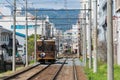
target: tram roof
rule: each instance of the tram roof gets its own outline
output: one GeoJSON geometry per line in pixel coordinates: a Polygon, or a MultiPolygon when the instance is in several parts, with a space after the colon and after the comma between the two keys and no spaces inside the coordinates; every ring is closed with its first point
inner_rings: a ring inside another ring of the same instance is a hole
{"type": "MultiPolygon", "coordinates": [[[[43,40],[46,41],[54,42],[56,41],[52,39],[50,40],[43,40]]],[[[36,40],[39,41],[43,41],[41,40],[36,40]]]]}

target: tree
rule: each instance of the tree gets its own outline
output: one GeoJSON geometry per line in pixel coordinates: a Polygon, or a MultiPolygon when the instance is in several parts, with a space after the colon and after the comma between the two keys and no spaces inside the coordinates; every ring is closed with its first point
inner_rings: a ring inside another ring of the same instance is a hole
{"type": "MultiPolygon", "coordinates": [[[[33,34],[29,36],[28,39],[28,55],[30,55],[31,56],[34,51],[34,34],[33,34]]],[[[37,35],[37,39],[40,39],[40,35],[37,35]]]]}

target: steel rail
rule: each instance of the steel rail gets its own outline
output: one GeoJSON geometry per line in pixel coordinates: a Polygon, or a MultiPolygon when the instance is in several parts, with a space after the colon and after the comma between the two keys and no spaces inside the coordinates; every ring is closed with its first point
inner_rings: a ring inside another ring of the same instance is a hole
{"type": "Polygon", "coordinates": [[[40,70],[36,73],[30,77],[25,80],[32,80],[42,72],[48,68],[48,66],[49,68],[51,64],[50,64],[44,68],[41,70],[40,70]]]}
{"type": "Polygon", "coordinates": [[[27,69],[21,71],[12,75],[5,78],[2,80],[8,80],[13,78],[26,72],[30,70],[35,68],[36,67],[40,65],[41,64],[37,64],[37,65],[30,67],[27,69]]]}
{"type": "Polygon", "coordinates": [[[74,59],[73,60],[73,74],[74,80],[78,80],[77,73],[77,71],[74,59]]]}
{"type": "Polygon", "coordinates": [[[56,79],[64,65],[67,59],[66,59],[63,64],[62,64],[58,70],[58,72],[57,70],[54,76],[53,76],[51,80],[56,80],[56,79]]]}

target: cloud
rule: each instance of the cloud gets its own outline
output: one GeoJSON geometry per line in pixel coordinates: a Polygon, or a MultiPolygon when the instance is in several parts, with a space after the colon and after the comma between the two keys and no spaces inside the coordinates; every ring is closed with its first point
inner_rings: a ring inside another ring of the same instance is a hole
{"type": "MultiPolygon", "coordinates": [[[[28,1],[28,7],[34,7],[34,8],[52,8],[52,9],[64,9],[65,8],[65,0],[27,0],[28,1]]],[[[80,0],[66,0],[67,1],[67,4],[66,5],[68,9],[71,9],[72,8],[72,9],[79,9],[80,6],[80,0]]],[[[19,0],[17,1],[17,6],[19,6],[19,7],[21,6],[21,7],[23,7],[23,5],[25,5],[25,4],[20,4],[20,1],[21,3],[24,3],[24,1],[23,0],[19,0]]],[[[6,2],[6,0],[0,0],[1,3],[4,2],[11,6],[10,3],[13,3],[13,0],[8,0],[8,2],[6,2]],[[10,2],[8,3],[8,2],[10,2]]]]}

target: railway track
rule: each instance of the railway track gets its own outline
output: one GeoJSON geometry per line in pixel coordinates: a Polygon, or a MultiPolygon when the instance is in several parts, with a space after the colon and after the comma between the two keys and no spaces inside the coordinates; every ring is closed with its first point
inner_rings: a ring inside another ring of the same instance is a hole
{"type": "Polygon", "coordinates": [[[28,80],[55,80],[56,78],[59,74],[62,68],[66,61],[66,59],[61,65],[57,65],[55,64],[51,65],[44,70],[40,72],[39,73],[34,75],[27,79],[28,80]]]}
{"type": "Polygon", "coordinates": [[[56,78],[59,74],[59,73],[61,70],[66,61],[65,59],[64,62],[60,62],[63,64],[60,65],[56,64],[42,65],[38,64],[34,66],[22,71],[8,77],[3,79],[4,80],[55,80],[56,78]]]}
{"type": "Polygon", "coordinates": [[[56,80],[83,80],[79,78],[79,71],[77,71],[78,69],[76,64],[76,60],[75,60],[72,58],[68,58],[67,62],[66,63],[68,64],[64,65],[65,66],[61,69],[63,70],[61,71],[59,76],[58,76],[56,80]]]}
{"type": "Polygon", "coordinates": [[[44,69],[48,67],[50,65],[44,66],[40,66],[42,65],[38,64],[34,66],[22,71],[8,77],[2,80],[26,80],[33,75],[39,72],[39,71],[44,69]]]}
{"type": "Polygon", "coordinates": [[[74,59],[73,60],[73,76],[74,80],[78,80],[77,70],[76,65],[74,59]]]}
{"type": "Polygon", "coordinates": [[[72,80],[87,80],[84,78],[82,78],[81,70],[82,71],[78,65],[76,65],[76,63],[75,59],[70,59],[70,58],[67,60],[68,59],[64,60],[66,59],[61,60],[56,64],[40,65],[41,64],[35,65],[35,66],[23,71],[16,74],[8,77],[3,80],[62,80],[60,79],[65,80],[69,80],[67,79],[72,80]],[[68,63],[65,65],[63,64],[68,63]]]}

